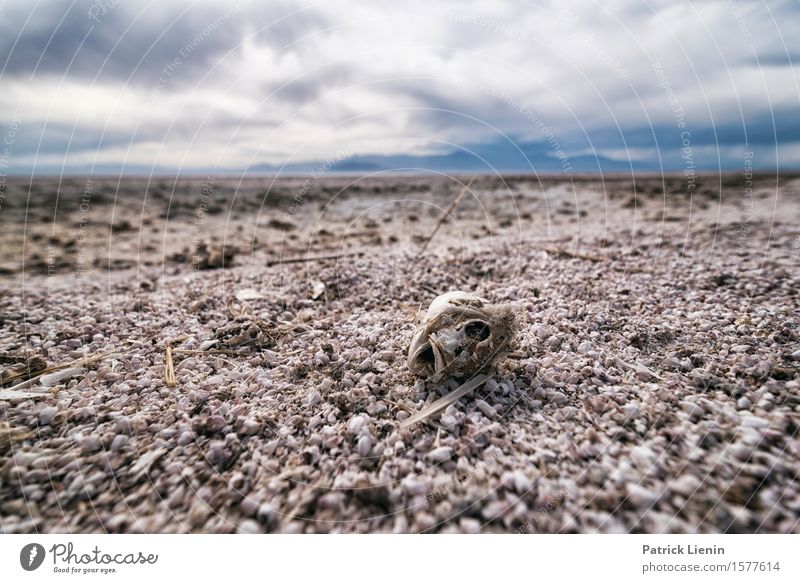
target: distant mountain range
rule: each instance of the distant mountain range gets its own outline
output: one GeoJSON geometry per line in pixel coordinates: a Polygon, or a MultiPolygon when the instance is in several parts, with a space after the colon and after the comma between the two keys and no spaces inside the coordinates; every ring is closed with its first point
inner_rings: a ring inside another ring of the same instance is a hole
{"type": "Polygon", "coordinates": [[[545,142],[516,143],[504,142],[499,143],[475,145],[468,148],[460,148],[446,154],[428,155],[357,155],[334,162],[318,161],[306,161],[281,165],[258,164],[245,169],[249,173],[304,174],[319,171],[344,173],[393,171],[416,172],[458,172],[513,173],[538,172],[546,173],[595,172],[620,172],[646,169],[645,165],[612,159],[600,156],[586,155],[565,157],[563,152],[555,151],[545,142]],[[562,154],[563,161],[557,155],[562,154]]]}
{"type": "MultiPolygon", "coordinates": [[[[154,167],[126,164],[122,166],[118,164],[67,167],[40,165],[35,169],[37,175],[113,175],[122,173],[128,175],[163,175],[202,176],[211,174],[240,176],[244,174],[295,175],[342,173],[354,174],[371,173],[439,173],[458,174],[531,173],[554,174],[589,173],[682,172],[687,166],[679,148],[660,146],[660,158],[634,161],[617,159],[590,152],[578,155],[569,155],[545,141],[535,142],[515,142],[504,140],[496,142],[456,147],[451,151],[439,154],[398,154],[394,155],[358,154],[339,160],[308,160],[283,164],[255,164],[246,168],[236,167],[154,167]]],[[[703,153],[699,147],[692,161],[695,171],[740,171],[741,162],[720,159],[714,151],[703,153]]],[[[29,175],[31,168],[18,168],[9,170],[9,175],[29,175]]],[[[774,164],[768,166],[769,160],[765,159],[761,166],[754,166],[753,170],[774,170],[774,164]]]]}

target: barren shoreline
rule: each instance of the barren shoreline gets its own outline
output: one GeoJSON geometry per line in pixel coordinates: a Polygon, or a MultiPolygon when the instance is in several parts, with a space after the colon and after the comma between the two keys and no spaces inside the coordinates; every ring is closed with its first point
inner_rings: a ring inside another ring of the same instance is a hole
{"type": "Polygon", "coordinates": [[[303,179],[248,179],[240,186],[228,179],[171,181],[95,180],[88,195],[82,180],[10,182],[2,212],[0,368],[18,375],[35,356],[51,367],[95,355],[98,360],[0,387],[0,531],[6,532],[799,532],[800,410],[798,306],[800,243],[800,177],[757,177],[749,187],[740,175],[701,178],[690,197],[681,178],[588,178],[479,177],[422,256],[418,249],[462,185],[447,177],[321,178],[305,189],[303,179]],[[398,423],[459,385],[456,380],[433,384],[410,375],[404,359],[418,314],[439,293],[460,289],[515,306],[521,323],[517,346],[482,387],[429,423],[401,432],[398,423]],[[173,352],[175,387],[164,381],[166,344],[173,352]]]}

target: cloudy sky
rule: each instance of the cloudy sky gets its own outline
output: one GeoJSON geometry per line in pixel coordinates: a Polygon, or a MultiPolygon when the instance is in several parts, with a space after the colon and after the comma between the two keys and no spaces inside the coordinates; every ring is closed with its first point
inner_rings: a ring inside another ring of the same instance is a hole
{"type": "Polygon", "coordinates": [[[800,61],[800,4],[795,0],[765,2],[738,0],[623,0],[576,2],[511,0],[490,2],[410,0],[392,4],[352,0],[308,2],[74,0],[0,0],[0,124],[4,148],[0,169],[7,173],[205,172],[354,159],[398,161],[466,159],[478,169],[516,152],[536,169],[563,171],[625,167],[675,170],[755,167],[768,169],[800,167],[800,83],[794,64],[800,61]]]}

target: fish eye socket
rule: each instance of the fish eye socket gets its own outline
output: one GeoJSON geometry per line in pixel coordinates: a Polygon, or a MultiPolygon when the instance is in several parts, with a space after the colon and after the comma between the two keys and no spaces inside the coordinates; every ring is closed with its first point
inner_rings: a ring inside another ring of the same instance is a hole
{"type": "Polygon", "coordinates": [[[481,341],[487,339],[490,335],[490,329],[488,325],[482,322],[477,321],[473,321],[466,324],[464,328],[465,334],[471,338],[481,341]]]}
{"type": "Polygon", "coordinates": [[[427,363],[435,363],[435,358],[434,353],[432,348],[429,344],[422,352],[420,352],[418,357],[420,361],[427,363]]]}

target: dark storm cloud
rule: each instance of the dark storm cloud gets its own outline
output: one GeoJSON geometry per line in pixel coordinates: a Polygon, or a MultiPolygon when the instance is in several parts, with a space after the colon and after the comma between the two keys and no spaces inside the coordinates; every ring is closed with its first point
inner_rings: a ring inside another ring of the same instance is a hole
{"type": "Polygon", "coordinates": [[[191,79],[203,74],[220,59],[239,46],[247,35],[253,35],[259,42],[279,49],[292,42],[311,27],[321,25],[318,15],[301,12],[288,19],[280,19],[291,10],[272,3],[269,8],[254,6],[248,2],[212,3],[186,3],[156,2],[146,6],[138,3],[81,0],[72,4],[49,2],[34,6],[27,2],[19,2],[3,9],[0,39],[0,63],[6,63],[4,77],[66,76],[91,81],[97,77],[99,82],[113,80],[151,83],[176,57],[181,60],[180,79],[191,79]]]}
{"type": "MultiPolygon", "coordinates": [[[[777,142],[784,143],[800,142],[800,117],[789,110],[777,110],[773,112],[775,118],[768,112],[750,115],[744,120],[726,120],[713,125],[701,124],[688,124],[684,130],[672,124],[657,124],[652,127],[625,127],[622,132],[609,132],[603,127],[590,132],[590,136],[594,145],[601,148],[616,148],[623,147],[622,137],[629,148],[669,147],[682,141],[681,134],[687,130],[694,146],[721,146],[735,144],[754,146],[773,145],[777,142]]],[[[567,140],[569,147],[579,147],[579,144],[572,140],[567,140]]]]}
{"type": "MultiPolygon", "coordinates": [[[[757,58],[750,59],[750,62],[759,66],[794,67],[800,65],[800,52],[796,51],[781,51],[762,55],[757,58]]],[[[791,74],[791,70],[787,72],[791,74]]]]}

